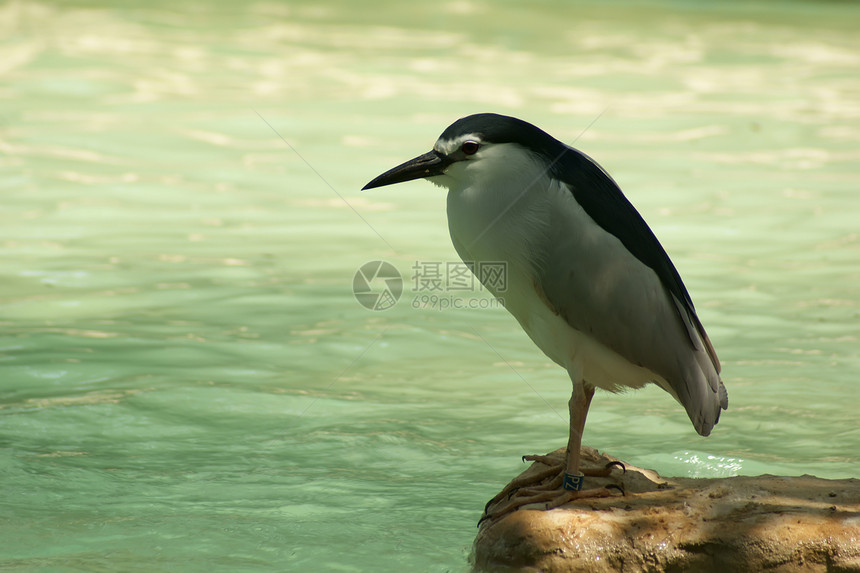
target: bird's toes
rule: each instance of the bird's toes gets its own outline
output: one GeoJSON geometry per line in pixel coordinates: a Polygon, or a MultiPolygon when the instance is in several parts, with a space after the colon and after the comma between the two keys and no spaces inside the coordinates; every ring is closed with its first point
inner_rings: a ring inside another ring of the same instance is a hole
{"type": "Polygon", "coordinates": [[[612,491],[615,490],[619,492],[621,496],[627,495],[626,494],[626,492],[624,488],[623,484],[619,484],[613,483],[612,484],[608,484],[604,486],[606,490],[612,491]]]}
{"type": "Polygon", "coordinates": [[[522,458],[523,462],[531,461],[532,462],[537,462],[550,467],[556,467],[561,465],[561,462],[547,455],[523,455],[522,458]]]}
{"type": "Polygon", "coordinates": [[[626,475],[626,467],[621,461],[611,461],[601,468],[582,468],[581,471],[584,475],[592,477],[610,477],[613,468],[620,468],[626,475]]]}
{"type": "Polygon", "coordinates": [[[608,463],[604,466],[608,469],[610,469],[614,466],[620,468],[625,475],[626,473],[626,467],[622,462],[618,461],[612,461],[608,463]]]}

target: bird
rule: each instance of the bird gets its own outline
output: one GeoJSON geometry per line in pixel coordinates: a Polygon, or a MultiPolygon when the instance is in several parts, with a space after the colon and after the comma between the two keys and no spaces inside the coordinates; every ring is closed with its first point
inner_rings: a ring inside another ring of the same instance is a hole
{"type": "Polygon", "coordinates": [[[522,119],[493,113],[480,113],[459,118],[442,132],[431,150],[384,172],[362,187],[366,190],[423,178],[447,190],[448,229],[456,252],[474,273],[485,262],[503,262],[506,275],[504,282],[476,276],[505,307],[544,354],[567,371],[572,385],[568,441],[563,464],[554,463],[545,456],[523,456],[550,465],[553,478],[544,484],[519,482],[513,491],[502,491],[513,500],[496,513],[504,514],[529,504],[543,502],[548,510],[582,497],[609,495],[606,488],[583,489],[585,475],[608,475],[609,469],[590,471],[580,469],[580,451],[586,418],[596,387],[612,393],[655,383],[683,406],[698,434],[708,436],[728,405],[727,392],[720,375],[721,364],[681,277],[658,239],[612,177],[592,158],[522,119]]]}

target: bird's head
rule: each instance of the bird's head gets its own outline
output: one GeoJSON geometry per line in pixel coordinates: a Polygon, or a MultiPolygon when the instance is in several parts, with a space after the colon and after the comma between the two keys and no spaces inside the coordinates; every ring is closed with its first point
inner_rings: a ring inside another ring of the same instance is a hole
{"type": "Polygon", "coordinates": [[[468,186],[470,182],[489,175],[502,176],[509,172],[526,172],[520,167],[524,162],[537,165],[542,158],[549,164],[567,147],[533,125],[513,117],[489,113],[482,113],[461,118],[448,127],[440,136],[431,151],[399,165],[370,181],[363,189],[370,189],[421,178],[425,178],[438,185],[451,189],[457,186],[468,186]]]}

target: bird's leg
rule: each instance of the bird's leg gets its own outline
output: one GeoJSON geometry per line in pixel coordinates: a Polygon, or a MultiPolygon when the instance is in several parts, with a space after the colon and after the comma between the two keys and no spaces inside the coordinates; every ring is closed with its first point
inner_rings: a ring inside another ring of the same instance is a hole
{"type": "Polygon", "coordinates": [[[593,387],[587,386],[581,381],[574,381],[572,394],[569,403],[569,439],[566,454],[567,461],[565,471],[566,475],[575,476],[580,475],[579,469],[580,461],[580,452],[583,432],[588,411],[595,391],[593,387]]]}
{"type": "Polygon", "coordinates": [[[585,475],[606,477],[612,472],[610,467],[580,471],[580,455],[583,433],[588,411],[595,392],[594,388],[580,381],[574,381],[572,394],[569,403],[569,439],[566,451],[566,460],[563,466],[545,456],[525,456],[523,459],[537,461],[552,466],[556,473],[556,478],[547,484],[536,487],[526,488],[522,493],[526,495],[538,493],[539,490],[555,490],[562,489],[572,491],[581,491],[582,479],[585,475]]]}
{"type": "MultiPolygon", "coordinates": [[[[565,473],[575,475],[579,473],[592,477],[608,477],[611,473],[612,467],[617,466],[624,469],[620,462],[614,462],[603,468],[588,468],[580,470],[579,465],[582,439],[586,417],[595,391],[593,387],[587,387],[583,385],[575,384],[573,393],[569,402],[569,411],[570,421],[568,445],[566,451],[566,460],[563,468],[565,473]],[[577,390],[581,388],[581,396],[577,396],[577,390]]],[[[523,457],[524,461],[536,461],[554,468],[561,472],[562,466],[558,461],[549,456],[541,455],[528,455],[523,457]]]]}
{"type": "Polygon", "coordinates": [[[545,509],[552,509],[575,499],[587,497],[606,497],[613,494],[609,488],[599,488],[588,490],[581,490],[584,475],[599,476],[608,476],[611,470],[611,465],[603,469],[580,471],[580,452],[583,432],[588,410],[594,394],[594,388],[581,381],[574,380],[572,396],[569,402],[570,423],[569,428],[569,439],[564,465],[547,456],[524,456],[524,460],[538,461],[549,466],[548,469],[533,475],[530,479],[517,478],[487,504],[482,519],[496,519],[525,505],[546,502],[545,509]],[[510,497],[509,502],[488,512],[490,507],[502,501],[506,497],[510,497]],[[543,483],[546,479],[551,477],[550,481],[543,483]]]}

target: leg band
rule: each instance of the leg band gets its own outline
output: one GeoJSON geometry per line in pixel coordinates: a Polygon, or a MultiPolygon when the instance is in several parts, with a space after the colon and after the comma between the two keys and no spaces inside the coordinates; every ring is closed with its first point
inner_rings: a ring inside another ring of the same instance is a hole
{"type": "Polygon", "coordinates": [[[583,488],[584,476],[582,473],[572,474],[565,472],[563,480],[563,489],[568,490],[575,491],[579,491],[583,488]]]}

